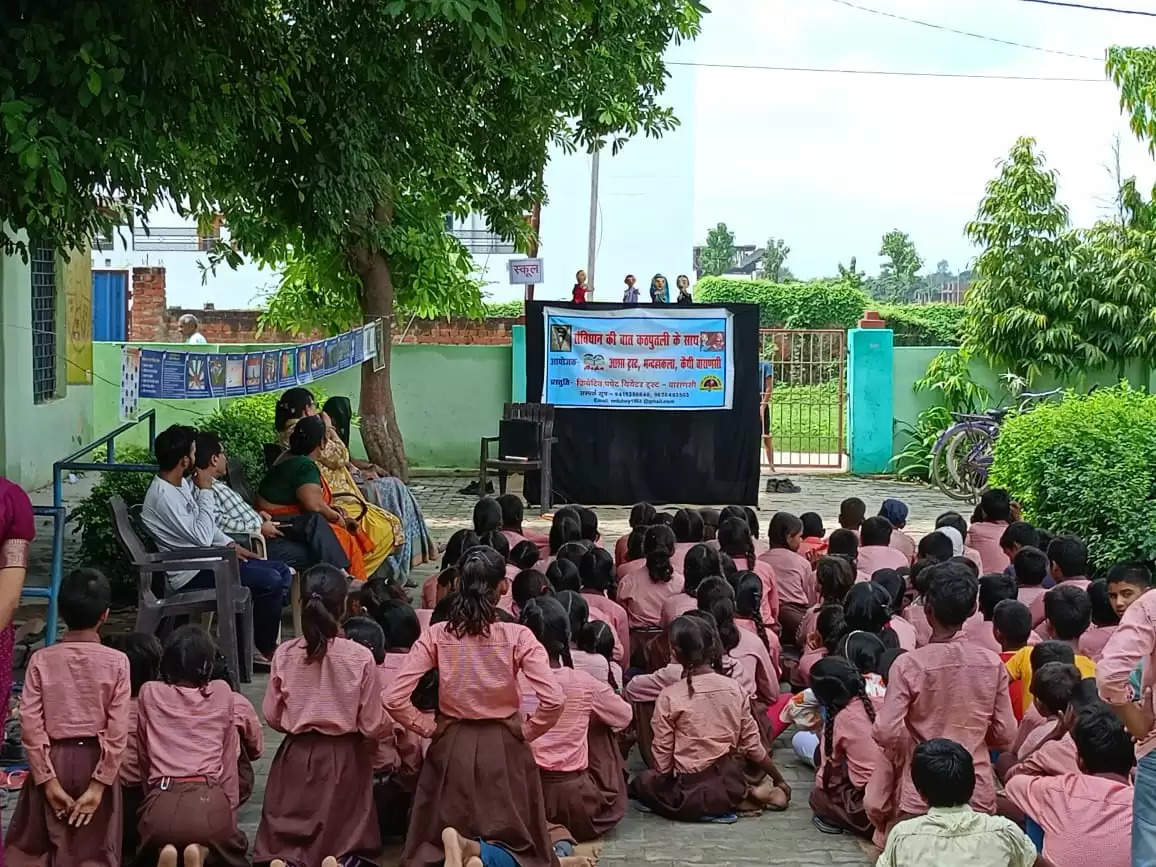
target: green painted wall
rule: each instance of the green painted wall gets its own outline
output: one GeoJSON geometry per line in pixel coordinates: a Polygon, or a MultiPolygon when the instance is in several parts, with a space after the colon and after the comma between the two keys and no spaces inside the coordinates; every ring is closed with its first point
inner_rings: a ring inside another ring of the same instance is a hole
{"type": "MultiPolygon", "coordinates": [[[[29,266],[18,256],[0,256],[0,384],[0,474],[30,490],[50,483],[52,463],[92,438],[92,386],[67,384],[68,372],[66,363],[67,329],[65,285],[71,271],[91,269],[87,253],[77,253],[67,263],[60,257],[57,262],[57,397],[41,404],[34,404],[32,382],[32,342],[31,279],[29,266]]],[[[34,502],[47,504],[50,500],[35,495],[34,502]]]]}
{"type": "MultiPolygon", "coordinates": [[[[480,437],[496,434],[504,403],[510,400],[512,371],[511,348],[504,346],[397,345],[392,352],[392,384],[398,419],[412,467],[477,467],[480,437]]],[[[119,426],[118,407],[121,343],[95,343],[94,352],[93,426],[100,434],[119,426]]],[[[211,412],[219,403],[218,399],[168,401],[142,400],[141,409],[156,408],[158,431],[174,423],[193,423],[195,417],[211,412]]],[[[318,381],[318,388],[329,396],[342,394],[351,398],[356,413],[360,392],[360,370],[352,369],[318,381]]],[[[251,345],[226,344],[205,346],[206,351],[245,352],[272,348],[270,344],[251,345]]],[[[354,429],[351,446],[355,454],[364,454],[358,430],[354,429]]],[[[125,441],[145,443],[147,433],[143,426],[125,441]]],[[[164,347],[164,344],[140,344],[149,347],[164,347]]]]}

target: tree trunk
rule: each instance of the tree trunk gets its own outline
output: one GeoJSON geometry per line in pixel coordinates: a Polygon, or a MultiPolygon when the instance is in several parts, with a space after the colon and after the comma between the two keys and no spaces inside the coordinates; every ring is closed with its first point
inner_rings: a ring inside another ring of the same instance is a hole
{"type": "Polygon", "coordinates": [[[402,437],[397,421],[391,385],[391,359],[393,316],[395,294],[389,262],[382,253],[362,250],[355,255],[357,270],[362,283],[361,306],[366,320],[380,317],[383,326],[381,369],[375,372],[373,362],[362,365],[360,410],[362,439],[370,460],[404,481],[408,481],[408,466],[402,437]]]}

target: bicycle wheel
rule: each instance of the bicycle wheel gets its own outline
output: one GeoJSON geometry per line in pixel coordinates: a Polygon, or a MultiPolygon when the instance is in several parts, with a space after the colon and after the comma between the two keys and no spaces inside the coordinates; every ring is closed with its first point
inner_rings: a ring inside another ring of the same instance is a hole
{"type": "Polygon", "coordinates": [[[976,502],[988,486],[988,477],[992,461],[997,430],[986,426],[970,426],[951,440],[947,447],[946,462],[957,490],[964,494],[960,498],[976,502]]]}
{"type": "Polygon", "coordinates": [[[930,479],[942,493],[953,499],[966,500],[970,498],[970,493],[960,487],[953,474],[949,462],[949,449],[954,440],[966,431],[967,425],[957,424],[947,429],[940,437],[932,450],[930,466],[930,479]]]}

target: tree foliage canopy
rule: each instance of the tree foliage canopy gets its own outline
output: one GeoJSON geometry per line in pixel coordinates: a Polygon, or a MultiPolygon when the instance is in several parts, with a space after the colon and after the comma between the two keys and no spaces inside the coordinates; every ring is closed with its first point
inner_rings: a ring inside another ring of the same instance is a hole
{"type": "Polygon", "coordinates": [[[706,276],[715,276],[722,275],[732,267],[736,251],[734,234],[725,223],[720,222],[713,228],[708,231],[705,247],[700,251],[699,262],[699,271],[706,276]]]}

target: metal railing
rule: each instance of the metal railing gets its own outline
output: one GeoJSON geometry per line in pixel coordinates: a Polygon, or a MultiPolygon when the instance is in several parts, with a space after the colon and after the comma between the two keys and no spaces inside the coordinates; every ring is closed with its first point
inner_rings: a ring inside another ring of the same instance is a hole
{"type": "Polygon", "coordinates": [[[62,576],[63,537],[66,512],[62,506],[33,506],[33,512],[36,517],[53,517],[53,540],[50,582],[48,587],[23,587],[21,597],[36,598],[48,599],[48,610],[45,620],[44,644],[49,645],[55,643],[58,630],[58,599],[62,576]]]}

